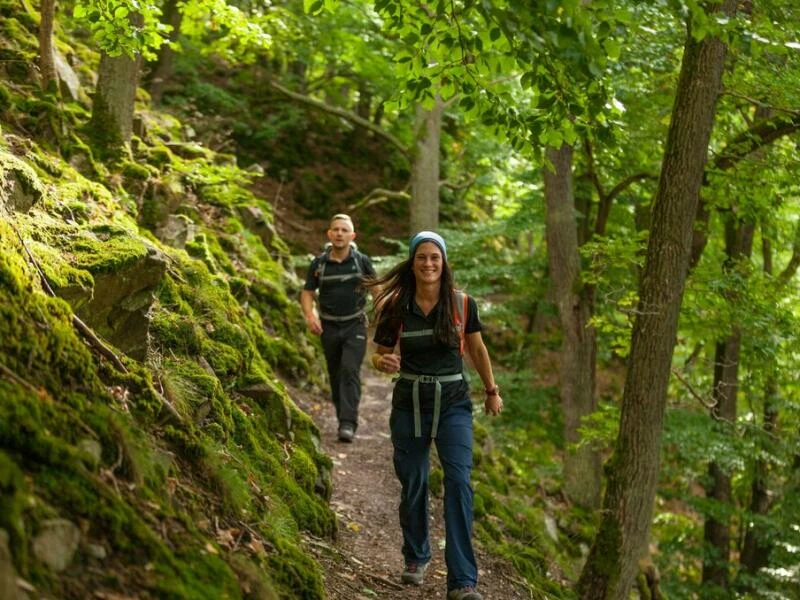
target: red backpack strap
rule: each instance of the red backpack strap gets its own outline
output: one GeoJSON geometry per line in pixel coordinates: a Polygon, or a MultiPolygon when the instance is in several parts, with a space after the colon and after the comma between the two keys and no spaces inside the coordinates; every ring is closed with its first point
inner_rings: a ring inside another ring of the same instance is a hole
{"type": "Polygon", "coordinates": [[[465,330],[468,313],[468,295],[462,291],[454,291],[454,301],[455,309],[453,313],[454,324],[459,333],[460,343],[460,352],[462,356],[464,354],[465,340],[465,330]]]}

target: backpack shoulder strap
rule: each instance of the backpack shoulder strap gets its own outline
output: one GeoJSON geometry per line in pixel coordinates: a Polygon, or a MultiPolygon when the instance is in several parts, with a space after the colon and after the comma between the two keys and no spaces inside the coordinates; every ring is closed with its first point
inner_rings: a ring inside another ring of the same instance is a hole
{"type": "Polygon", "coordinates": [[[317,256],[318,264],[316,275],[318,279],[317,294],[320,295],[322,290],[323,280],[324,273],[331,246],[327,245],[321,254],[317,256]]]}
{"type": "Polygon", "coordinates": [[[466,320],[468,316],[468,295],[459,289],[454,292],[454,302],[455,308],[453,317],[455,326],[459,333],[460,345],[460,352],[463,356],[465,344],[465,334],[466,320]]]}
{"type": "Polygon", "coordinates": [[[353,254],[355,263],[359,276],[363,277],[364,273],[363,260],[364,257],[362,253],[355,248],[356,247],[351,246],[351,251],[353,254]]]}

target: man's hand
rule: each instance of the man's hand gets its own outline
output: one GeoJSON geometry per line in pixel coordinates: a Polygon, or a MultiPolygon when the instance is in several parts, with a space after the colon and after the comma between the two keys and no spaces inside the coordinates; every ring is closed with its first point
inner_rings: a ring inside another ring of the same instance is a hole
{"type": "Polygon", "coordinates": [[[317,316],[313,314],[306,316],[306,320],[309,328],[312,333],[319,336],[322,332],[322,328],[321,323],[317,316]]]}

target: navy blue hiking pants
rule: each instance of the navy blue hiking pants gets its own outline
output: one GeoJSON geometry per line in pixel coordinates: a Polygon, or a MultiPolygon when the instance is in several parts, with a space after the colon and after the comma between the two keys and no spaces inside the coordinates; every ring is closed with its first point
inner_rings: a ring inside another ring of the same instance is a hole
{"type": "Polygon", "coordinates": [[[342,322],[323,320],[323,329],[321,339],[327,365],[333,402],[339,423],[351,423],[356,429],[358,422],[358,410],[361,394],[360,368],[366,351],[366,320],[363,316],[351,320],[342,322]]]}
{"type": "MultiPolygon", "coordinates": [[[[442,408],[436,441],[437,453],[444,471],[444,512],[446,536],[445,557],[449,590],[477,585],[477,567],[471,540],[473,519],[473,491],[471,483],[473,428],[470,399],[466,399],[442,408]]],[[[390,424],[394,453],[394,468],[402,487],[399,515],[403,536],[402,552],[406,563],[427,563],[432,559],[429,536],[428,503],[432,413],[422,413],[422,437],[414,438],[413,411],[394,407],[391,414],[390,424]]]]}

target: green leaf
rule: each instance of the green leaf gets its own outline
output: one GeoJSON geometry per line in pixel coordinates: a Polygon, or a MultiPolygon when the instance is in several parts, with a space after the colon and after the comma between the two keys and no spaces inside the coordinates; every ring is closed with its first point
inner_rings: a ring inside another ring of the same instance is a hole
{"type": "Polygon", "coordinates": [[[609,38],[603,41],[603,46],[607,54],[610,59],[615,60],[619,59],[621,52],[621,44],[617,40],[609,38]]]}
{"type": "Polygon", "coordinates": [[[524,89],[532,88],[534,76],[532,72],[525,72],[520,79],[520,86],[524,89]]]}
{"type": "Polygon", "coordinates": [[[499,28],[495,27],[490,30],[489,35],[490,36],[490,40],[494,42],[495,41],[501,37],[501,32],[499,28]]]}
{"type": "Polygon", "coordinates": [[[459,105],[465,109],[465,111],[470,111],[475,105],[474,99],[469,96],[465,96],[459,101],[459,105]]]}
{"type": "Polygon", "coordinates": [[[316,14],[320,12],[324,7],[324,0],[313,0],[309,5],[309,1],[310,0],[304,0],[304,4],[308,4],[308,6],[305,11],[310,14],[316,14]]]}

